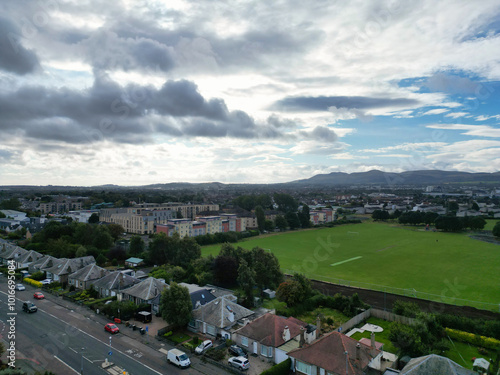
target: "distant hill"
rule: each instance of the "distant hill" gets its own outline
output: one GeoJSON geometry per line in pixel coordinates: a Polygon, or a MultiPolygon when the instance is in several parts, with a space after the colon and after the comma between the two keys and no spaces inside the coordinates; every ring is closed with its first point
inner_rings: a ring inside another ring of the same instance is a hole
{"type": "Polygon", "coordinates": [[[448,171],[432,170],[409,171],[399,173],[385,172],[376,170],[354,173],[333,172],[329,174],[324,174],[316,175],[310,178],[290,182],[289,184],[316,186],[321,185],[425,185],[435,185],[455,183],[500,183],[500,172],[490,173],[475,173],[448,171]]]}

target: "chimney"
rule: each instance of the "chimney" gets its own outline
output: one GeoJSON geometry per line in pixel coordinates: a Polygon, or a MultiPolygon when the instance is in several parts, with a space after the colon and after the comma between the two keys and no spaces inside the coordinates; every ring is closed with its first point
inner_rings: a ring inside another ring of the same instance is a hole
{"type": "Polygon", "coordinates": [[[304,327],[300,327],[300,331],[299,344],[299,348],[302,348],[305,342],[305,331],[304,327]]]}
{"type": "Polygon", "coordinates": [[[282,337],[285,342],[289,341],[290,339],[290,331],[288,327],[289,326],[285,326],[283,332],[282,337]]]}
{"type": "Polygon", "coordinates": [[[321,319],[319,315],[317,316],[316,325],[316,338],[319,338],[321,335],[321,319]]]}
{"type": "Polygon", "coordinates": [[[375,336],[374,332],[371,332],[371,346],[372,348],[376,348],[375,340],[375,336]]]}
{"type": "Polygon", "coordinates": [[[356,360],[360,360],[361,354],[361,346],[359,342],[356,346],[356,360]]]}

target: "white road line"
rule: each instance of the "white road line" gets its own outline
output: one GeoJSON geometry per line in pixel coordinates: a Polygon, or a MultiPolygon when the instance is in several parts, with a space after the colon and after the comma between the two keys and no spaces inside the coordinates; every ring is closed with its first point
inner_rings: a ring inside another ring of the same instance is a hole
{"type": "Polygon", "coordinates": [[[77,374],[78,374],[80,373],[66,363],[56,356],[53,357],[55,358],[65,365],[72,370],[77,374]]]}
{"type": "MultiPolygon", "coordinates": [[[[140,364],[159,375],[163,375],[163,374],[146,365],[145,364],[115,348],[113,348],[113,350],[140,364]]],[[[82,333],[94,339],[107,346],[109,346],[109,344],[104,342],[103,341],[80,329],[76,327],[72,326],[74,328],[75,328],[82,333]]],[[[40,309],[38,309],[38,310],[43,312],[57,320],[69,326],[70,324],[57,317],[52,314],[40,309]]],[[[0,293],[2,293],[8,296],[6,292],[0,291],[0,293]]],[[[22,302],[24,301],[17,298],[15,298],[19,301],[22,302]]]]}
{"type": "Polygon", "coordinates": [[[75,353],[76,353],[78,352],[74,349],[70,347],[67,347],[75,353]]]}

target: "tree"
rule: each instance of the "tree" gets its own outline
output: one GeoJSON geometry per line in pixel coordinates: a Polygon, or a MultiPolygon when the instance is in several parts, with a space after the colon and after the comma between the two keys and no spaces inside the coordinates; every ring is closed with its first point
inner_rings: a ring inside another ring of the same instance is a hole
{"type": "Polygon", "coordinates": [[[458,211],[459,207],[458,203],[455,201],[449,201],[448,203],[448,207],[447,207],[450,212],[454,212],[458,211]]]}
{"type": "Polygon", "coordinates": [[[20,201],[16,198],[10,198],[12,199],[4,200],[1,202],[0,203],[0,209],[11,210],[18,210],[21,206],[21,205],[20,201]]]}
{"type": "Polygon", "coordinates": [[[499,237],[500,239],[500,221],[498,221],[495,225],[492,231],[492,233],[495,237],[499,237]]]}
{"type": "Polygon", "coordinates": [[[143,240],[140,236],[135,235],[131,237],[130,241],[129,252],[131,256],[137,256],[144,252],[145,248],[145,244],[143,240]]]}
{"type": "Polygon", "coordinates": [[[486,224],[486,220],[485,220],[481,217],[480,217],[477,216],[470,219],[469,226],[471,230],[483,230],[486,224]]]}
{"type": "Polygon", "coordinates": [[[471,208],[472,210],[479,211],[480,209],[478,204],[476,203],[478,202],[473,202],[471,208]]]}
{"type": "Polygon", "coordinates": [[[266,194],[262,194],[258,196],[257,196],[255,200],[255,204],[258,206],[260,206],[265,209],[272,209],[272,200],[270,196],[266,194]]]}
{"type": "Polygon", "coordinates": [[[179,243],[178,250],[176,255],[175,264],[176,265],[186,268],[193,261],[201,257],[201,249],[200,245],[196,242],[194,238],[188,237],[184,237],[179,243]]]}
{"type": "Polygon", "coordinates": [[[275,202],[278,206],[278,210],[279,210],[285,213],[288,212],[296,212],[298,207],[298,203],[291,195],[283,193],[275,193],[274,196],[274,200],[275,202]]]}
{"type": "Polygon", "coordinates": [[[235,285],[237,281],[238,271],[238,261],[234,257],[228,256],[222,256],[220,255],[215,258],[214,265],[214,282],[218,285],[224,287],[231,287],[235,285]]]}
{"type": "Polygon", "coordinates": [[[0,210],[0,218],[6,218],[6,215],[2,212],[0,210]]]}
{"type": "Polygon", "coordinates": [[[76,249],[75,257],[79,258],[87,255],[87,249],[83,246],[79,246],[77,250],[76,249]]]}
{"type": "Polygon", "coordinates": [[[181,286],[174,282],[172,282],[169,288],[166,288],[162,293],[160,303],[160,309],[163,319],[169,323],[177,327],[182,327],[188,324],[191,319],[192,304],[189,291],[186,287],[181,286]]]}
{"type": "Polygon", "coordinates": [[[245,305],[248,307],[253,307],[253,289],[255,286],[255,278],[256,274],[254,270],[249,267],[247,262],[243,259],[242,259],[239,266],[238,271],[238,275],[237,279],[238,285],[242,288],[245,298],[245,305]]]}
{"type": "Polygon", "coordinates": [[[94,213],[89,217],[88,222],[90,224],[95,224],[99,222],[99,215],[96,213],[94,213]]]}
{"type": "Polygon", "coordinates": [[[257,219],[258,227],[259,231],[262,232],[265,230],[265,222],[266,218],[265,217],[265,213],[262,207],[261,206],[257,206],[255,209],[255,214],[257,219]]]}
{"type": "Polygon", "coordinates": [[[110,224],[107,226],[109,231],[115,242],[125,231],[124,228],[120,225],[116,224],[110,224]]]}
{"type": "Polygon", "coordinates": [[[288,212],[285,214],[285,218],[289,226],[292,230],[300,227],[301,223],[297,214],[298,213],[292,212],[288,212]]]}
{"type": "Polygon", "coordinates": [[[375,221],[382,220],[380,221],[385,221],[389,219],[390,218],[390,214],[387,211],[383,210],[376,210],[372,213],[372,217],[375,221]]]}
{"type": "Polygon", "coordinates": [[[287,226],[288,228],[288,223],[284,216],[280,215],[277,215],[275,221],[276,227],[281,230],[286,230],[287,226]]]}
{"type": "Polygon", "coordinates": [[[292,307],[297,305],[301,303],[311,295],[312,291],[310,280],[305,277],[304,275],[295,273],[292,279],[284,282],[280,284],[277,290],[277,296],[278,300],[285,302],[287,306],[292,307]]]}
{"type": "Polygon", "coordinates": [[[310,210],[308,205],[307,204],[303,204],[302,208],[298,215],[299,220],[302,228],[308,228],[311,226],[310,215],[310,210]]]}
{"type": "Polygon", "coordinates": [[[442,230],[446,232],[458,232],[462,230],[463,228],[463,223],[459,218],[452,216],[439,216],[435,221],[436,229],[438,229],[442,230]]]}
{"type": "Polygon", "coordinates": [[[266,220],[265,223],[265,230],[269,232],[270,232],[274,231],[275,227],[275,225],[273,221],[271,220],[266,220]]]}
{"type": "Polygon", "coordinates": [[[107,258],[102,254],[99,254],[96,259],[96,263],[100,266],[102,266],[107,262],[107,258]]]}
{"type": "Polygon", "coordinates": [[[283,273],[281,272],[279,262],[275,255],[268,251],[258,247],[252,248],[252,267],[256,274],[255,281],[257,286],[262,290],[266,288],[275,289],[281,282],[283,278],[283,273]]]}
{"type": "Polygon", "coordinates": [[[109,232],[108,228],[106,226],[100,225],[95,228],[93,235],[93,240],[92,245],[101,250],[105,250],[110,248],[113,244],[113,239],[109,232]]]}

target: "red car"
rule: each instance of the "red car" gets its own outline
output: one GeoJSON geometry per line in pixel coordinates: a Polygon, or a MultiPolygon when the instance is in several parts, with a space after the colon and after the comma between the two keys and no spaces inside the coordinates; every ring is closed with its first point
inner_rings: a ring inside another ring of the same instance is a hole
{"type": "Polygon", "coordinates": [[[35,292],[34,294],[34,298],[37,299],[44,299],[44,297],[43,293],[39,292],[35,292]]]}
{"type": "Polygon", "coordinates": [[[115,324],[111,323],[107,323],[104,328],[105,330],[106,331],[107,331],[114,334],[119,332],[119,329],[115,324]]]}

